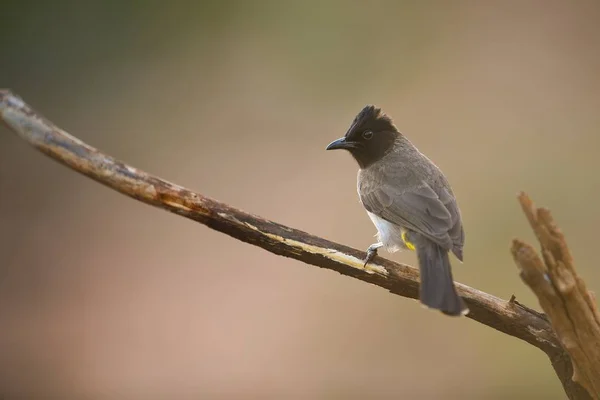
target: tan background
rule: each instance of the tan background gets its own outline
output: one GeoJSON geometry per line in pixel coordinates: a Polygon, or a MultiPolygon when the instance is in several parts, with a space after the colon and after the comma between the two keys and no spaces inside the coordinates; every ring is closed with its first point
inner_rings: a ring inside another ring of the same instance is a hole
{"type": "MultiPolygon", "coordinates": [[[[570,242],[580,271],[592,289],[600,287],[596,256],[598,226],[600,93],[600,3],[593,1],[357,1],[96,2],[2,2],[0,87],[10,87],[50,119],[87,142],[135,166],[251,212],[362,249],[370,244],[375,231],[356,199],[356,167],[349,154],[324,152],[325,145],[345,132],[355,114],[367,103],[380,104],[419,148],[441,166],[452,183],[463,212],[467,236],[464,265],[453,262],[457,280],[507,299],[513,292],[521,302],[538,306],[518,277],[507,248],[512,237],[533,238],[514,197],[519,190],[527,190],[537,202],[551,208],[570,242]]],[[[354,399],[564,399],[561,388],[544,354],[526,344],[468,320],[449,319],[372,286],[260,250],[173,215],[137,203],[53,163],[0,126],[0,394],[3,398],[354,399]]],[[[414,254],[400,253],[390,258],[414,264],[414,254]]]]}

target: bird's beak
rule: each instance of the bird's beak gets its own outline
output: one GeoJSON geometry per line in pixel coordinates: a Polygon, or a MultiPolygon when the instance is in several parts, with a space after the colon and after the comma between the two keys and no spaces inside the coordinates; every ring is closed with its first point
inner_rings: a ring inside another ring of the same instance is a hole
{"type": "Polygon", "coordinates": [[[342,137],[330,143],[326,148],[326,150],[345,149],[352,147],[352,143],[346,142],[345,137],[342,137]]]}

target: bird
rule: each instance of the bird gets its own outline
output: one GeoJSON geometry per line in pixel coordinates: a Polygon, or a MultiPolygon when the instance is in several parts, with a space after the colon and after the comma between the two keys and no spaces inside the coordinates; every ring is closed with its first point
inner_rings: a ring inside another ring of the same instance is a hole
{"type": "Polygon", "coordinates": [[[391,253],[404,249],[416,251],[420,273],[419,300],[427,308],[438,310],[449,316],[465,316],[469,310],[462,298],[458,295],[453,280],[449,255],[451,251],[462,264],[465,235],[459,206],[448,180],[438,166],[421,152],[405,135],[398,130],[392,119],[376,106],[371,104],[364,107],[355,118],[344,136],[330,143],[325,150],[346,149],[358,163],[357,189],[360,201],[377,230],[377,242],[368,247],[364,267],[373,260],[382,246],[391,253]]]}

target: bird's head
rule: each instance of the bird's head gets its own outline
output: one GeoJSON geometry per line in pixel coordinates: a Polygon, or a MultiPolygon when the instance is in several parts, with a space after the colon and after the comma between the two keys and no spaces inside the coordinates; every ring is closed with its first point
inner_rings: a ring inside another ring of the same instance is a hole
{"type": "Polygon", "coordinates": [[[352,123],[345,136],[332,142],[327,146],[326,150],[344,149],[349,151],[358,163],[361,168],[365,168],[384,157],[393,147],[395,141],[398,137],[399,133],[392,121],[390,117],[383,113],[381,109],[373,105],[368,105],[361,110],[352,123]]]}

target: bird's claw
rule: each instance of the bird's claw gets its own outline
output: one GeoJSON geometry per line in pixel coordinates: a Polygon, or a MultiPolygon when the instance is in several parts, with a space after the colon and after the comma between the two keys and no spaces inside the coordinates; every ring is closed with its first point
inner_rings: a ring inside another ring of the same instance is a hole
{"type": "Polygon", "coordinates": [[[367,252],[366,250],[367,255],[364,261],[363,268],[365,268],[368,263],[372,261],[374,257],[378,255],[378,249],[384,245],[381,243],[375,243],[368,247],[367,252]]]}
{"type": "Polygon", "coordinates": [[[367,255],[364,261],[363,268],[365,268],[369,262],[371,262],[373,259],[377,254],[377,249],[373,249],[375,250],[367,250],[367,255]]]}

